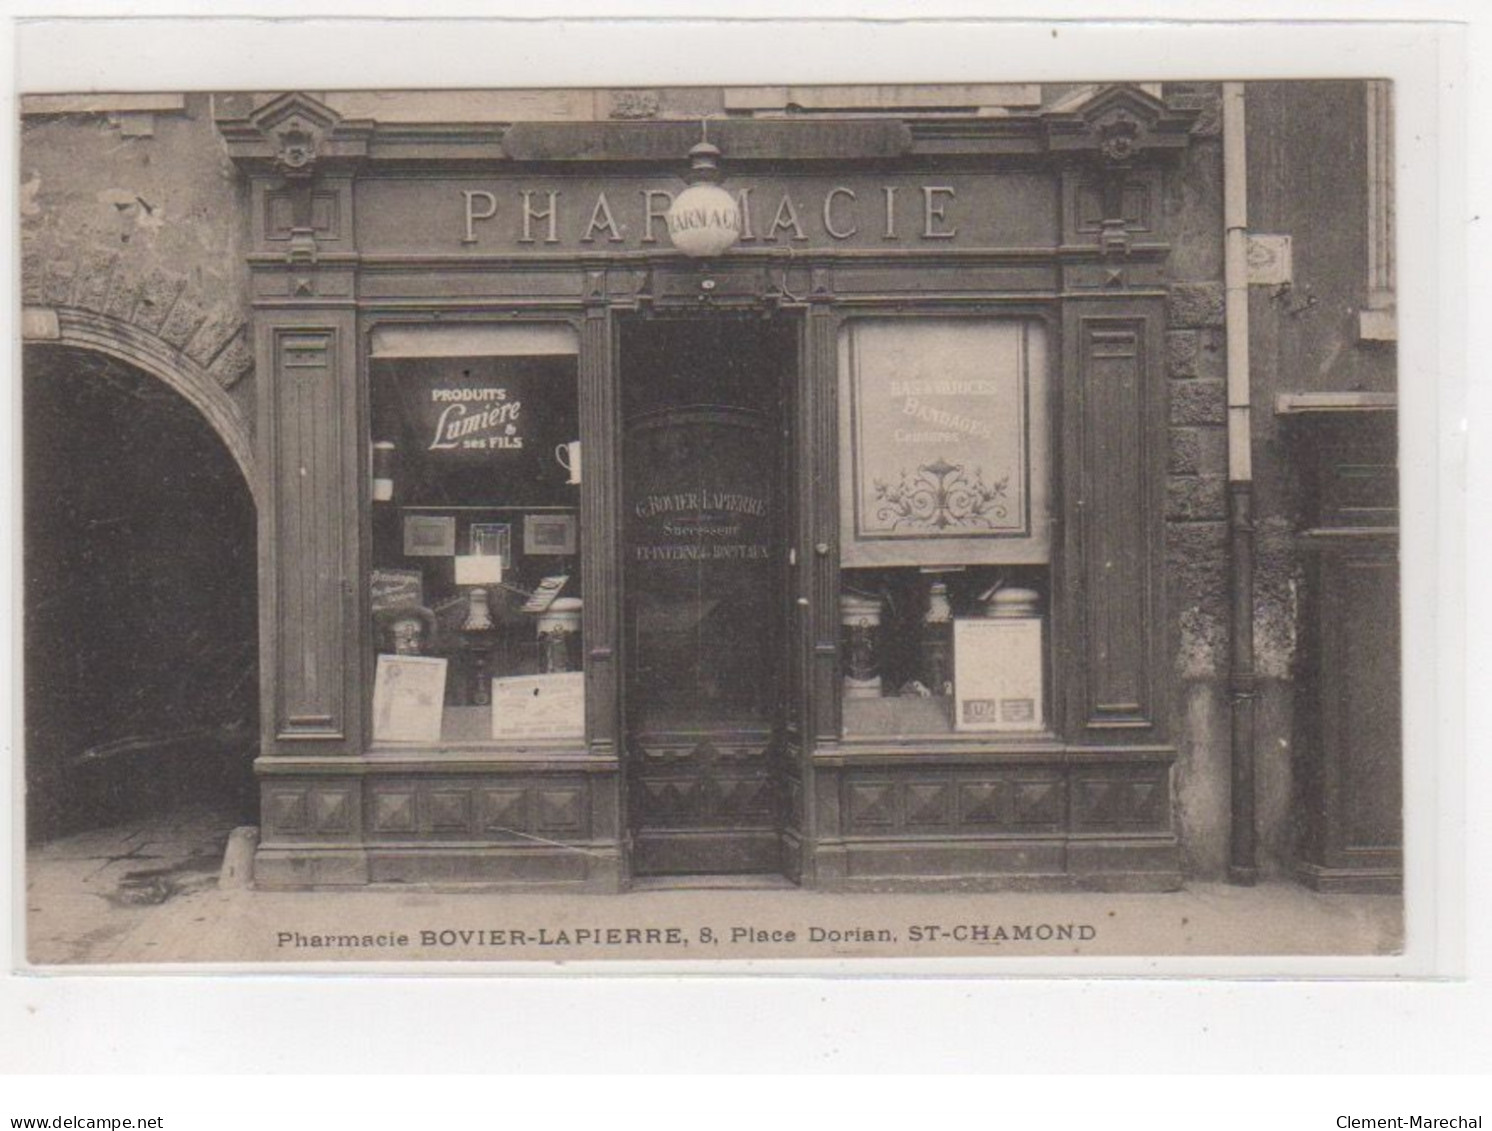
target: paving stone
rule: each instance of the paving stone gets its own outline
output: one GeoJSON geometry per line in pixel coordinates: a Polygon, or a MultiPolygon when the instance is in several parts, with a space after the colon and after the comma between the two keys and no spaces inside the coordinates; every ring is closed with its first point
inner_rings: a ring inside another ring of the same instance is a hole
{"type": "Polygon", "coordinates": [[[1196,475],[1192,476],[1170,476],[1167,481],[1166,518],[1171,521],[1198,521],[1225,518],[1227,513],[1226,492],[1226,477],[1219,475],[1196,475]]]}
{"type": "Polygon", "coordinates": [[[209,365],[217,354],[240,329],[244,322],[235,313],[224,308],[219,308],[211,313],[207,320],[192,338],[186,349],[187,354],[204,367],[209,365]]]}
{"type": "Polygon", "coordinates": [[[132,317],[135,324],[152,333],[158,333],[163,325],[177,296],[185,285],[185,279],[179,275],[157,269],[151,271],[141,283],[138,290],[136,303],[132,317]]]}
{"type": "Polygon", "coordinates": [[[29,241],[24,248],[21,275],[23,305],[43,305],[46,300],[45,272],[46,260],[41,250],[29,241]]]}
{"type": "Polygon", "coordinates": [[[105,307],[115,267],[118,257],[116,253],[100,247],[91,247],[84,252],[79,275],[72,299],[72,305],[88,310],[102,311],[105,307]]]}
{"type": "Polygon", "coordinates": [[[162,337],[179,349],[183,348],[206,319],[207,313],[190,295],[184,294],[178,298],[160,331],[162,337]]]}
{"type": "Polygon", "coordinates": [[[1224,322],[1224,291],[1222,282],[1208,281],[1173,284],[1168,295],[1168,325],[1175,328],[1221,327],[1224,322]]]}
{"type": "Polygon", "coordinates": [[[1199,380],[1176,382],[1170,386],[1170,421],[1172,425],[1221,425],[1226,423],[1227,414],[1225,384],[1221,380],[1199,380]]]}
{"type": "Polygon", "coordinates": [[[1169,330],[1166,335],[1168,375],[1173,378],[1190,378],[1198,376],[1198,353],[1200,349],[1200,342],[1198,330],[1169,330]]]}
{"type": "Polygon", "coordinates": [[[1168,473],[1172,475],[1195,475],[1200,473],[1201,467],[1200,443],[1197,428],[1171,428],[1169,438],[1168,461],[1168,473]]]}
{"type": "Polygon", "coordinates": [[[1168,460],[1168,472],[1174,475],[1227,474],[1227,437],[1225,429],[1217,426],[1170,428],[1168,460]]]}
{"type": "Polygon", "coordinates": [[[1221,328],[1205,328],[1198,331],[1199,348],[1197,356],[1197,376],[1204,379],[1216,379],[1221,380],[1226,378],[1226,331],[1221,328]]]}
{"type": "Polygon", "coordinates": [[[209,371],[224,388],[230,388],[251,371],[254,363],[254,352],[245,333],[237,336],[226,346],[213,362],[209,371]]]}
{"type": "Polygon", "coordinates": [[[43,300],[47,305],[60,306],[70,305],[71,297],[78,271],[78,261],[71,255],[59,255],[48,260],[46,267],[43,300]]]}

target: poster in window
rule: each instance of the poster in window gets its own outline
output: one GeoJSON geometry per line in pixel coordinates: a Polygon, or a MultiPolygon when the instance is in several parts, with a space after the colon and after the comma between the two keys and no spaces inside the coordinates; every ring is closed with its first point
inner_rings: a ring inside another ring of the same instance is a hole
{"type": "Polygon", "coordinates": [[[441,658],[380,654],[377,661],[373,706],[374,741],[435,743],[441,738],[447,660],[441,658]]]}
{"type": "Polygon", "coordinates": [[[868,566],[1042,562],[1048,557],[1046,380],[1044,342],[1040,326],[1028,320],[882,318],[851,321],[841,337],[842,457],[849,473],[842,480],[845,565],[868,566]]]}
{"type": "Polygon", "coordinates": [[[1042,648],[1043,623],[1040,617],[988,619],[958,619],[954,621],[955,728],[960,731],[990,732],[1039,731],[1045,726],[1042,648]]]}
{"type": "Polygon", "coordinates": [[[370,605],[374,613],[406,606],[420,606],[424,605],[423,577],[422,570],[375,568],[370,573],[370,605]]]}
{"type": "Polygon", "coordinates": [[[501,678],[491,680],[492,738],[496,740],[579,737],[584,734],[584,676],[581,672],[501,678]]]}
{"type": "Polygon", "coordinates": [[[376,362],[376,374],[391,379],[401,402],[407,431],[402,448],[420,454],[423,460],[443,465],[467,463],[499,468],[523,481],[548,472],[555,444],[574,437],[574,360],[567,357],[491,357],[487,358],[423,358],[376,362]]]}

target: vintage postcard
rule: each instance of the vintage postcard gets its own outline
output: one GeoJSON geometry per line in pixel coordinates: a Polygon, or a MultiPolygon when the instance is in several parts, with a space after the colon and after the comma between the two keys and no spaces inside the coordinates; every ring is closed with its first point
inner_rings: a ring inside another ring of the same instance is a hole
{"type": "Polygon", "coordinates": [[[414,89],[288,88],[27,94],[19,100],[23,324],[26,962],[40,969],[78,965],[763,960],[1051,959],[1058,974],[1093,959],[1394,957],[1405,947],[1398,314],[1395,83],[1379,75],[1269,81],[1091,81],[1077,70],[1060,81],[734,85],[414,89]]]}

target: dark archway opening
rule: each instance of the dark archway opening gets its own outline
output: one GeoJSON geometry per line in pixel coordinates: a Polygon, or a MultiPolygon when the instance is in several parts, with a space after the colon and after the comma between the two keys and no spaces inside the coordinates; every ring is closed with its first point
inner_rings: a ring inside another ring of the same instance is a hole
{"type": "Polygon", "coordinates": [[[23,374],[25,764],[28,843],[168,812],[185,804],[208,803],[234,823],[253,823],[255,798],[252,763],[258,739],[256,510],[248,486],[225,446],[194,406],[155,377],[101,353],[61,346],[31,346],[25,350],[23,374]]]}

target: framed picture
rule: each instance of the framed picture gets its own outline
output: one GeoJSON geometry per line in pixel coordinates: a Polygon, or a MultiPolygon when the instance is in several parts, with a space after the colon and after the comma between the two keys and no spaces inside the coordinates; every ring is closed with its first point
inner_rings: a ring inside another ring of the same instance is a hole
{"type": "Polygon", "coordinates": [[[448,557],[456,555],[456,519],[452,516],[409,514],[404,517],[403,531],[405,556],[425,556],[448,557]]]}
{"type": "Polygon", "coordinates": [[[576,516],[572,514],[545,515],[525,515],[524,520],[524,555],[574,555],[577,549],[577,527],[576,516]]]}
{"type": "Polygon", "coordinates": [[[373,736],[375,741],[437,743],[441,736],[447,667],[447,659],[430,657],[380,654],[377,660],[373,706],[373,736]]]}
{"type": "Polygon", "coordinates": [[[954,620],[955,728],[960,731],[1035,731],[1045,727],[1042,648],[1043,621],[1037,617],[1024,618],[960,619],[954,620]]]}
{"type": "Polygon", "coordinates": [[[504,569],[512,568],[511,525],[504,523],[472,523],[469,530],[469,541],[468,554],[477,557],[486,557],[495,556],[500,558],[504,569]]]}

